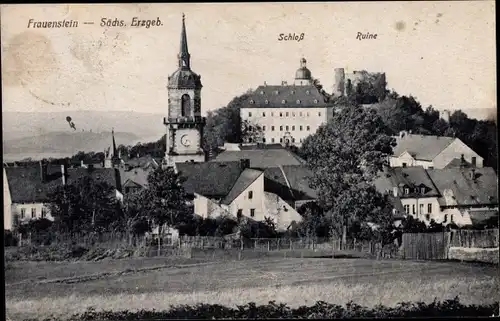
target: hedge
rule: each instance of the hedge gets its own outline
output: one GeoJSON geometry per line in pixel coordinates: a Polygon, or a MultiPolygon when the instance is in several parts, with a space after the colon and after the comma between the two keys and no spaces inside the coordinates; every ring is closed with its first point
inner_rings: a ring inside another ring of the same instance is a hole
{"type": "Polygon", "coordinates": [[[462,317],[466,316],[475,317],[485,317],[498,316],[499,308],[499,302],[489,305],[464,305],[460,303],[458,298],[441,302],[435,300],[429,304],[421,302],[415,303],[407,302],[399,303],[396,307],[392,308],[379,305],[373,308],[369,308],[350,302],[345,306],[335,305],[320,301],[312,306],[303,306],[296,308],[291,308],[284,304],[278,304],[272,300],[269,304],[257,306],[254,302],[232,308],[214,304],[200,304],[193,306],[184,305],[173,307],[167,311],[148,311],[144,310],[132,312],[126,311],[117,312],[109,311],[103,311],[97,312],[91,308],[82,314],[77,314],[65,319],[49,318],[44,321],[58,321],[62,320],[81,321],[100,320],[104,321],[127,320],[191,319],[241,319],[284,318],[302,319],[319,318],[323,319],[342,318],[396,318],[419,317],[462,317]]]}

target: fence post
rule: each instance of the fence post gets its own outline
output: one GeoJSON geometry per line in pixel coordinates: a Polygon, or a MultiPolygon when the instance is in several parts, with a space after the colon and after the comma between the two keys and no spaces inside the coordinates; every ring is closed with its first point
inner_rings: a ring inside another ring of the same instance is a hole
{"type": "Polygon", "coordinates": [[[254,251],[258,250],[257,249],[257,239],[254,239],[254,251]]]}
{"type": "Polygon", "coordinates": [[[161,251],[160,238],[160,234],[158,234],[158,245],[157,256],[160,256],[161,255],[161,251]]]}
{"type": "Polygon", "coordinates": [[[204,240],[205,239],[201,238],[201,249],[204,249],[204,240]]]}
{"type": "Polygon", "coordinates": [[[277,249],[279,252],[280,248],[280,238],[278,238],[277,243],[277,249]]]}
{"type": "Polygon", "coordinates": [[[244,247],[243,241],[240,237],[240,247],[241,251],[242,251],[244,247]]]}
{"type": "Polygon", "coordinates": [[[291,238],[290,239],[290,251],[292,251],[292,242],[293,242],[291,238]]]}
{"type": "Polygon", "coordinates": [[[269,253],[270,249],[270,242],[268,239],[267,246],[267,250],[269,253]]]}

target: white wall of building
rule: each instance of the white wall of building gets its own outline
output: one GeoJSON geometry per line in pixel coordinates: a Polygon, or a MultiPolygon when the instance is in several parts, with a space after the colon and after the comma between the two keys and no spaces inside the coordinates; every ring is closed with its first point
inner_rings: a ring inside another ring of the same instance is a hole
{"type": "Polygon", "coordinates": [[[429,222],[433,218],[436,222],[440,217],[440,206],[437,197],[428,197],[426,198],[401,198],[401,202],[407,214],[411,215],[415,218],[425,222],[429,222]]]}
{"type": "Polygon", "coordinates": [[[469,163],[473,163],[473,157],[477,158],[476,159],[476,167],[481,168],[483,167],[483,158],[474,151],[459,139],[457,138],[447,147],[438,155],[435,157],[434,162],[435,168],[443,168],[450,163],[453,159],[457,158],[461,158],[462,153],[464,155],[464,159],[469,163]]]}
{"type": "Polygon", "coordinates": [[[13,220],[11,205],[12,206],[11,196],[5,169],[3,169],[3,197],[4,209],[3,213],[4,219],[4,229],[7,230],[12,230],[13,220]]]}
{"type": "Polygon", "coordinates": [[[231,204],[227,207],[229,212],[232,216],[236,218],[239,210],[241,209],[243,216],[248,217],[254,220],[259,221],[263,221],[265,216],[264,203],[265,199],[264,186],[264,177],[263,173],[252,183],[239,195],[235,198],[231,204]],[[249,194],[250,190],[252,192],[252,196],[250,199],[249,194]],[[252,208],[254,211],[254,216],[251,216],[252,208]]]}
{"type": "Polygon", "coordinates": [[[395,155],[390,157],[389,162],[390,160],[390,166],[393,167],[403,167],[408,166],[406,167],[417,166],[421,166],[427,169],[430,167],[432,168],[434,165],[433,161],[417,160],[412,157],[408,152],[404,152],[404,153],[398,156],[395,155]]]}
{"type": "Polygon", "coordinates": [[[276,223],[278,231],[286,231],[293,221],[297,223],[301,222],[303,219],[301,215],[292,207],[277,195],[272,193],[265,192],[265,208],[266,216],[272,218],[275,223],[276,223]]]}
{"type": "Polygon", "coordinates": [[[242,119],[248,121],[252,124],[260,126],[264,137],[266,144],[278,143],[285,137],[285,133],[289,132],[291,137],[295,140],[290,143],[299,146],[304,139],[310,135],[315,133],[319,126],[327,122],[328,117],[332,115],[332,108],[324,107],[319,108],[315,107],[297,108],[259,108],[254,107],[250,108],[241,108],[240,113],[242,119]]]}

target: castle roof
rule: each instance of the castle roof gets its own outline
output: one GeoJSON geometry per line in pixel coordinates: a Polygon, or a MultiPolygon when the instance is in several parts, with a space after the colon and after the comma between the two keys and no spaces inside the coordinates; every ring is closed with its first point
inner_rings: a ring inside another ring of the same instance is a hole
{"type": "Polygon", "coordinates": [[[253,92],[248,97],[244,104],[245,108],[304,108],[329,107],[334,105],[328,102],[326,97],[313,85],[303,85],[299,86],[295,85],[263,85],[265,86],[260,86],[253,92]]]}

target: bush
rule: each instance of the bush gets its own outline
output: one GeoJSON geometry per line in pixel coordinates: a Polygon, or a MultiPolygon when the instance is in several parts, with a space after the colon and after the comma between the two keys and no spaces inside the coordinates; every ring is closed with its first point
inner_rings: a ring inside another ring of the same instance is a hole
{"type": "MultiPolygon", "coordinates": [[[[421,302],[414,303],[408,302],[402,302],[393,308],[380,305],[370,309],[351,302],[344,307],[320,301],[312,306],[303,306],[296,308],[291,308],[284,304],[278,304],[272,300],[269,304],[257,306],[254,302],[232,308],[214,304],[200,304],[193,306],[184,305],[173,307],[168,311],[143,310],[135,312],[124,311],[118,312],[107,311],[97,312],[92,308],[82,314],[73,315],[69,320],[74,321],[101,320],[105,321],[118,320],[186,319],[246,319],[279,318],[319,318],[323,319],[350,318],[396,318],[419,317],[437,317],[448,316],[453,317],[476,316],[490,317],[498,313],[499,306],[498,302],[490,305],[464,305],[460,303],[458,298],[441,302],[435,301],[429,304],[421,302]]],[[[48,320],[59,320],[53,318],[48,320]]]]}
{"type": "Polygon", "coordinates": [[[5,247],[16,246],[18,245],[18,240],[16,236],[9,230],[4,230],[4,245],[5,247]]]}

